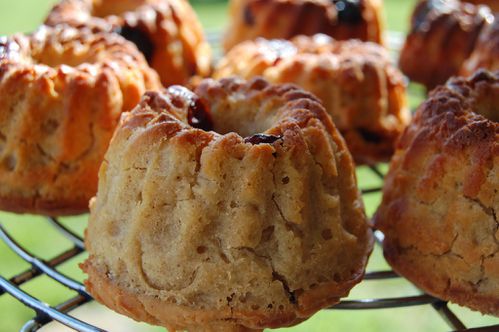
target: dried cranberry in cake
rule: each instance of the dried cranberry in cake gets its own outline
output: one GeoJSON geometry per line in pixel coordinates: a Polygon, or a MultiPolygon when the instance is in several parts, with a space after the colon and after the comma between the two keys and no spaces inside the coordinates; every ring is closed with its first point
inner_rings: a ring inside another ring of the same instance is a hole
{"type": "Polygon", "coordinates": [[[167,91],[173,95],[178,97],[179,99],[183,99],[188,105],[188,110],[187,119],[189,124],[194,127],[207,131],[213,130],[213,124],[209,113],[202,101],[197,95],[188,89],[182,86],[171,86],[167,91]]]}
{"type": "Polygon", "coordinates": [[[255,24],[255,18],[253,14],[252,10],[249,4],[247,5],[246,5],[244,10],[243,13],[244,21],[247,25],[251,26],[255,24]]]}
{"type": "Polygon", "coordinates": [[[283,137],[273,135],[261,134],[256,134],[249,137],[246,137],[244,140],[245,143],[250,143],[255,145],[258,144],[271,144],[282,138],[283,137]]]}
{"type": "Polygon", "coordinates": [[[363,0],[332,0],[335,5],[338,15],[339,23],[353,24],[352,25],[361,23],[363,20],[362,12],[363,8],[363,0]]]}

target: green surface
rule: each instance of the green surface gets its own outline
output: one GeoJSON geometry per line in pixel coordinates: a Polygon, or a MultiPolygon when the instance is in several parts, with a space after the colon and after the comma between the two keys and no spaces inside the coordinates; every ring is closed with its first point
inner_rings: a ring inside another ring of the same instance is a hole
{"type": "MultiPolygon", "coordinates": [[[[398,309],[361,311],[322,311],[309,320],[290,330],[307,332],[322,331],[445,331],[449,328],[431,307],[426,306],[398,309]]],[[[36,252],[41,258],[48,259],[70,247],[70,243],[50,227],[43,218],[0,213],[0,219],[9,232],[22,244],[32,252],[36,252]]],[[[0,35],[21,31],[26,32],[32,31],[43,19],[54,0],[0,0],[0,35]]],[[[406,281],[399,279],[381,282],[367,281],[352,290],[350,298],[359,298],[418,294],[417,290],[406,281]]],[[[0,296],[0,332],[16,331],[28,320],[33,317],[33,312],[8,296],[0,296]]],[[[54,306],[76,294],[61,287],[46,277],[41,277],[21,287],[26,291],[54,306]]],[[[225,1],[193,1],[203,24],[208,31],[219,31],[225,25],[227,12],[225,1]]],[[[407,20],[414,1],[384,0],[388,19],[387,28],[393,31],[404,31],[407,27],[407,20]]],[[[9,277],[30,267],[24,263],[0,240],[0,274],[9,277]]],[[[499,319],[484,316],[456,306],[451,307],[469,326],[489,324],[499,324],[499,319]]],[[[381,181],[367,168],[361,167],[358,171],[360,185],[365,189],[380,185],[381,181]]],[[[82,282],[84,276],[75,263],[82,261],[86,256],[82,255],[62,266],[60,270],[82,282]]],[[[64,223],[81,235],[86,225],[86,216],[64,219],[64,223]]],[[[388,269],[378,247],[371,257],[368,270],[388,269]]],[[[425,92],[419,86],[410,86],[410,101],[411,107],[417,106],[425,92]]],[[[380,199],[380,194],[372,194],[364,197],[368,213],[372,215],[380,199]]],[[[144,328],[149,331],[158,329],[144,328]]]]}

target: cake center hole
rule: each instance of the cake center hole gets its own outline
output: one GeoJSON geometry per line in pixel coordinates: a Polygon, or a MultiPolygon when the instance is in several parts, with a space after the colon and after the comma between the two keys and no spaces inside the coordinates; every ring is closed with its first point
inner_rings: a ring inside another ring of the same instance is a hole
{"type": "Polygon", "coordinates": [[[211,110],[213,121],[214,131],[221,134],[227,134],[233,132],[241,136],[245,142],[255,145],[262,144],[272,144],[280,139],[281,136],[267,133],[267,130],[271,128],[275,125],[279,105],[275,105],[271,102],[260,104],[257,101],[249,99],[243,94],[235,94],[230,96],[227,103],[215,103],[211,110]]]}
{"type": "Polygon", "coordinates": [[[151,63],[154,50],[154,44],[148,34],[144,31],[138,27],[134,27],[125,25],[115,31],[126,39],[134,43],[149,63],[151,63]]]}
{"type": "Polygon", "coordinates": [[[265,109],[261,109],[262,105],[250,100],[243,95],[236,94],[228,97],[230,101],[228,102],[218,98],[211,100],[208,98],[203,98],[186,88],[181,86],[170,86],[168,90],[172,103],[176,108],[187,109],[186,120],[190,126],[207,131],[214,131],[223,135],[233,132],[238,134],[243,137],[245,142],[255,145],[260,144],[271,144],[281,139],[281,136],[266,133],[266,131],[274,125],[277,110],[265,109]]]}

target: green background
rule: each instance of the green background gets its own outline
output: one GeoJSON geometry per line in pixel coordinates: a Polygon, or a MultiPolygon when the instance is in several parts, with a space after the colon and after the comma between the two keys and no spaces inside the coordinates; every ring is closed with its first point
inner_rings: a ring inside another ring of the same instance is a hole
{"type": "MultiPolygon", "coordinates": [[[[321,312],[302,324],[289,330],[294,331],[381,331],[385,332],[396,331],[446,331],[450,328],[429,305],[407,308],[379,310],[351,311],[334,310],[321,312]]],[[[32,252],[36,252],[41,258],[48,259],[71,247],[71,243],[63,238],[47,224],[44,218],[0,213],[0,220],[12,236],[32,252]]],[[[52,0],[0,0],[0,35],[6,35],[17,32],[29,32],[42,22],[47,12],[56,1],[52,0]]],[[[385,281],[365,281],[351,292],[350,298],[354,299],[365,298],[403,296],[420,294],[417,289],[402,279],[385,281]]],[[[25,322],[33,317],[34,313],[8,295],[0,296],[0,332],[18,330],[25,322]]],[[[22,289],[50,304],[55,305],[75,295],[75,293],[65,289],[46,277],[40,277],[24,285],[22,289]]],[[[191,1],[207,31],[221,31],[227,19],[226,1],[209,1],[191,1]]],[[[388,30],[402,32],[406,30],[409,14],[416,0],[385,0],[388,30]]],[[[0,275],[10,277],[30,267],[21,261],[4,243],[0,241],[0,275]]],[[[451,308],[469,327],[490,324],[499,324],[499,319],[482,315],[451,304],[451,308]]],[[[81,255],[61,266],[60,271],[82,281],[84,276],[76,265],[84,259],[86,255],[81,255]]],[[[358,169],[359,183],[364,188],[381,185],[381,181],[366,168],[362,167],[358,169]]],[[[389,269],[384,261],[380,249],[376,248],[371,258],[368,271],[389,269]]],[[[63,219],[64,224],[81,235],[86,225],[86,216],[63,219]]],[[[367,209],[371,216],[380,200],[379,193],[364,196],[367,209]]],[[[413,108],[421,101],[422,89],[411,85],[410,92],[410,103],[413,108]]],[[[149,331],[160,329],[140,325],[140,330],[149,331]]]]}

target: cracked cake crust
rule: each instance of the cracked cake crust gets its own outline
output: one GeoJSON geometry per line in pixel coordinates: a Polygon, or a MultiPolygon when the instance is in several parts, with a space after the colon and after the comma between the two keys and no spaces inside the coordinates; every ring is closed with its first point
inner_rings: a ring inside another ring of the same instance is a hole
{"type": "Polygon", "coordinates": [[[499,203],[499,108],[499,72],[480,71],[468,79],[460,78],[451,80],[431,93],[429,98],[418,110],[413,121],[400,139],[395,155],[386,178],[382,202],[375,216],[375,226],[385,233],[384,254],[388,261],[396,271],[430,294],[471,308],[487,314],[499,316],[499,222],[497,218],[499,203]]]}
{"type": "Polygon", "coordinates": [[[148,66],[143,57],[132,44],[117,36],[102,34],[94,34],[89,31],[63,27],[52,28],[43,26],[31,35],[17,35],[0,39],[0,208],[12,212],[57,215],[77,214],[88,211],[88,201],[97,191],[97,175],[99,166],[121,113],[134,107],[146,89],[160,88],[159,78],[148,66]]]}
{"type": "Polygon", "coordinates": [[[272,85],[258,78],[247,82],[237,79],[205,80],[192,92],[184,88],[174,87],[164,91],[147,93],[136,109],[123,115],[100,171],[98,194],[92,204],[86,243],[90,256],[82,267],[88,274],[87,289],[104,304],[135,319],[165,326],[172,330],[225,330],[234,331],[295,325],[319,310],[337,303],[362,277],[373,242],[372,232],[367,222],[355,178],[353,161],[340,135],[316,98],[293,85],[272,85]],[[203,119],[208,123],[189,120],[192,113],[203,119]],[[207,128],[211,123],[213,132],[199,129],[192,125],[207,128]],[[200,117],[202,110],[209,115],[200,117]]]}

